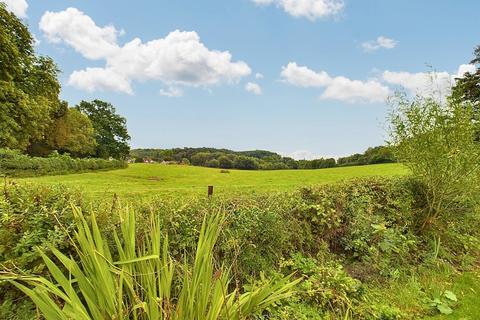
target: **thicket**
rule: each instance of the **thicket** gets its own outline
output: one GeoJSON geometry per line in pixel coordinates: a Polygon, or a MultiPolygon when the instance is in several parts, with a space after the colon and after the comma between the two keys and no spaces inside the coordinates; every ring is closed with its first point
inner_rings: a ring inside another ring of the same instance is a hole
{"type": "Polygon", "coordinates": [[[14,150],[4,149],[0,149],[0,176],[17,177],[22,177],[48,175],[58,175],[63,174],[84,172],[98,170],[107,170],[123,168],[127,168],[127,163],[122,160],[111,159],[111,160],[96,158],[73,158],[66,154],[59,154],[54,152],[47,157],[33,157],[26,155],[14,150]]]}
{"type": "MultiPolygon", "coordinates": [[[[294,193],[241,197],[185,200],[181,199],[155,199],[130,205],[135,213],[138,242],[148,236],[151,216],[158,218],[158,224],[163,233],[168,235],[169,251],[175,263],[182,265],[187,261],[193,262],[203,220],[210,212],[220,210],[226,214],[214,253],[215,261],[222,261],[230,270],[233,287],[244,290],[267,281],[261,279],[294,273],[296,278],[302,280],[294,297],[255,315],[260,319],[310,318],[349,316],[356,319],[395,319],[402,314],[394,306],[367,299],[370,285],[397,279],[401,274],[413,272],[418,267],[438,260],[460,269],[469,267],[478,257],[480,246],[480,219],[476,207],[471,207],[468,215],[450,217],[445,222],[448,228],[442,228],[434,235],[442,242],[439,248],[432,243],[432,234],[420,231],[426,208],[421,184],[409,178],[396,179],[364,179],[313,188],[302,189],[294,193]]],[[[4,188],[0,201],[0,260],[4,274],[49,274],[37,246],[56,262],[51,250],[55,247],[67,256],[79,259],[77,252],[69,239],[73,237],[74,223],[73,203],[88,216],[95,214],[98,226],[105,237],[113,256],[118,258],[119,252],[112,233],[125,225],[117,216],[124,208],[118,199],[102,203],[86,204],[79,193],[59,187],[22,186],[9,181],[4,188]]],[[[33,312],[31,302],[10,284],[3,282],[0,287],[0,315],[4,317],[16,314],[17,319],[27,319],[33,312]]],[[[426,304],[421,312],[428,313],[432,309],[426,304]]]]}

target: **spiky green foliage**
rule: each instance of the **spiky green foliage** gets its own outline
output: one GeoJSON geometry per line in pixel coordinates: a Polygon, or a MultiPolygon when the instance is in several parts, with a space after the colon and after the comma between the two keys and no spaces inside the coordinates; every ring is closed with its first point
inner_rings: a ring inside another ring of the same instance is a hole
{"type": "Polygon", "coordinates": [[[213,250],[225,218],[224,214],[215,212],[205,216],[201,229],[196,253],[193,265],[184,264],[180,270],[176,270],[176,264],[169,255],[168,239],[162,236],[159,218],[150,217],[149,230],[142,241],[137,241],[134,211],[127,209],[119,210],[121,225],[120,231],[113,233],[120,260],[115,261],[105,238],[101,233],[93,214],[88,221],[78,208],[73,209],[76,218],[75,247],[79,262],[65,255],[55,248],[51,249],[60,266],[44,253],[40,251],[51,276],[51,280],[44,277],[11,275],[2,276],[3,280],[8,280],[32,299],[46,320],[59,319],[176,319],[244,319],[250,315],[280,300],[290,296],[299,280],[292,281],[290,276],[275,280],[265,281],[247,292],[241,292],[237,289],[230,290],[230,275],[227,267],[215,268],[213,250]],[[172,283],[181,283],[181,287],[177,292],[172,283]]]}

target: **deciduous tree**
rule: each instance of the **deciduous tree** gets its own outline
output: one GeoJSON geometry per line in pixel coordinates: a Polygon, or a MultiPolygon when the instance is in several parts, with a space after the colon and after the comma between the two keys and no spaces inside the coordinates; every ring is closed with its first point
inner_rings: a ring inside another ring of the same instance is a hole
{"type": "Polygon", "coordinates": [[[125,118],[117,114],[115,109],[112,104],[99,100],[95,100],[91,102],[82,101],[76,108],[83,113],[86,114],[91,121],[93,125],[97,147],[95,152],[97,157],[105,158],[114,157],[112,158],[123,159],[129,155],[130,148],[128,144],[130,137],[127,130],[125,118]]]}
{"type": "Polygon", "coordinates": [[[87,156],[93,154],[95,151],[96,144],[93,125],[89,118],[78,110],[74,108],[68,108],[64,115],[55,120],[47,136],[47,143],[53,149],[55,149],[61,152],[66,152],[78,157],[87,156]]]}
{"type": "Polygon", "coordinates": [[[59,96],[60,87],[57,77],[58,71],[53,61],[47,57],[39,57],[35,55],[33,47],[33,39],[27,27],[12,13],[6,10],[4,4],[0,3],[0,147],[6,147],[25,151],[32,141],[41,140],[52,121],[51,115],[59,106],[59,96]]]}

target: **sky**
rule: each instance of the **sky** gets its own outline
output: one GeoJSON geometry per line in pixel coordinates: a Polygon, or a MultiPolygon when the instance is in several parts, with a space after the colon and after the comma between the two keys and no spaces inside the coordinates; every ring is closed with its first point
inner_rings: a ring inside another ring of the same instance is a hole
{"type": "Polygon", "coordinates": [[[213,147],[246,150],[260,149],[274,151],[300,159],[327,156],[337,157],[363,151],[369,147],[383,144],[388,137],[386,120],[391,107],[386,101],[397,90],[403,90],[408,94],[432,94],[432,77],[429,72],[434,71],[435,94],[444,95],[457,78],[475,67],[469,64],[474,47],[480,43],[480,29],[478,25],[479,0],[456,1],[438,0],[409,1],[399,0],[202,0],[149,1],[103,0],[1,0],[27,24],[35,37],[37,53],[53,57],[61,71],[62,97],[73,106],[83,100],[100,99],[112,103],[120,114],[126,117],[132,148],[213,147]]]}

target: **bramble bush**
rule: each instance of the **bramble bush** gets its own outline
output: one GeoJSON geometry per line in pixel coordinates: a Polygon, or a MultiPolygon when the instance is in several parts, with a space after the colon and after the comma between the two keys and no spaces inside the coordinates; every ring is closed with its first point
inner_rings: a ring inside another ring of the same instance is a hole
{"type": "Polygon", "coordinates": [[[17,151],[6,149],[0,149],[0,175],[12,177],[25,177],[30,176],[55,175],[100,170],[109,170],[122,168],[126,168],[128,164],[124,161],[114,159],[110,160],[97,158],[73,158],[68,155],[61,155],[55,152],[48,157],[32,157],[22,154],[17,151]]]}
{"type": "MultiPolygon", "coordinates": [[[[83,201],[81,195],[73,190],[69,190],[61,186],[44,187],[40,186],[32,186],[24,187],[7,181],[3,187],[0,203],[0,269],[3,273],[8,270],[30,274],[46,274],[45,266],[36,248],[40,248],[50,253],[49,246],[54,246],[66,254],[73,253],[73,247],[69,245],[68,237],[73,221],[70,208],[70,204],[82,205],[83,201]]],[[[0,319],[28,319],[33,317],[32,306],[30,301],[10,284],[0,282],[0,319]]]]}
{"type": "Polygon", "coordinates": [[[356,264],[355,275],[360,278],[367,278],[378,272],[385,276],[394,274],[399,265],[410,263],[415,255],[418,241],[412,228],[415,224],[416,211],[414,199],[410,187],[411,183],[409,179],[384,179],[375,178],[356,180],[347,183],[327,185],[316,188],[301,189],[302,202],[297,206],[298,214],[309,220],[311,231],[317,241],[322,241],[328,244],[330,251],[346,257],[351,264],[356,264]],[[362,272],[363,268],[369,272],[362,272]]]}

